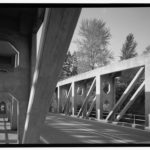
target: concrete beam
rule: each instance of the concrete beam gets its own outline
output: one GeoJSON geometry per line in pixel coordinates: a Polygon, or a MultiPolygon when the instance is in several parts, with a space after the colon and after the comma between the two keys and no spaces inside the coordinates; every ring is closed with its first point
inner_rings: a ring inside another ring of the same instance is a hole
{"type": "Polygon", "coordinates": [[[115,63],[113,63],[109,65],[95,69],[96,70],[93,70],[77,75],[73,77],[71,77],[62,81],[59,81],[57,84],[57,86],[61,86],[71,83],[73,81],[75,82],[82,81],[87,79],[96,77],[98,75],[103,75],[116,72],[125,70],[134,68],[139,67],[145,66],[145,64],[150,63],[150,54],[146,56],[141,56],[137,57],[122,61],[115,63]]]}
{"type": "Polygon", "coordinates": [[[44,120],[45,122],[45,117],[48,111],[50,100],[55,90],[55,89],[58,79],[59,74],[62,67],[63,62],[71,40],[80,12],[81,8],[52,8],[50,9],[46,9],[45,18],[44,16],[43,32],[44,30],[43,35],[41,39],[41,43],[39,56],[36,63],[35,72],[37,71],[38,72],[37,76],[33,82],[32,81],[32,86],[31,90],[26,119],[24,130],[23,140],[22,143],[28,143],[35,144],[39,143],[40,133],[41,130],[43,126],[44,120]]]}

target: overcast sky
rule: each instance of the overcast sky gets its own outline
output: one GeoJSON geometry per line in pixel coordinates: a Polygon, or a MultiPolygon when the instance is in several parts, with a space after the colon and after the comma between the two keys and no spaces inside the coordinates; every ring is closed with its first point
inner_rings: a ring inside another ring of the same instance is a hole
{"type": "MultiPolygon", "coordinates": [[[[116,60],[118,60],[120,54],[120,50],[126,38],[126,37],[129,33],[133,33],[136,41],[138,44],[136,49],[139,55],[140,55],[145,48],[149,45],[150,45],[150,7],[142,8],[138,8],[132,7],[134,8],[83,8],[76,27],[72,40],[73,41],[77,39],[78,37],[78,33],[80,24],[83,18],[94,18],[101,19],[106,22],[106,27],[108,27],[112,36],[110,42],[109,48],[114,54],[116,60]]],[[[77,50],[76,44],[73,42],[71,42],[69,49],[71,51],[77,50]]]]}

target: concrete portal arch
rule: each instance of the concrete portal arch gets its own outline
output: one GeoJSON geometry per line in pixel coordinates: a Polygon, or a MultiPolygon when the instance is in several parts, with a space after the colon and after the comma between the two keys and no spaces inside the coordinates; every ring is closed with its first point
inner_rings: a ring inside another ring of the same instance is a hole
{"type": "Polygon", "coordinates": [[[1,119],[2,117],[4,118],[8,118],[8,123],[9,121],[11,125],[11,129],[13,130],[17,130],[19,121],[19,102],[11,93],[7,92],[0,92],[0,105],[3,101],[6,105],[6,113],[4,114],[0,114],[1,119]]]}

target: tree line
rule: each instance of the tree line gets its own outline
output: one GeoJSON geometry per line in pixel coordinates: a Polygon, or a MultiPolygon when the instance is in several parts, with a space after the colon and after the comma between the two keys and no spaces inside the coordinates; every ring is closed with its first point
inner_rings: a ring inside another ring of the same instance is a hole
{"type": "MultiPolygon", "coordinates": [[[[75,42],[77,45],[78,50],[75,50],[72,55],[70,51],[67,52],[65,60],[61,72],[60,70],[59,80],[62,80],[75,75],[100,67],[108,65],[114,58],[113,53],[108,47],[110,43],[110,38],[111,40],[112,36],[108,27],[106,27],[106,23],[103,20],[99,19],[83,19],[81,23],[79,29],[79,37],[75,42]]],[[[120,51],[119,61],[121,61],[132,58],[138,56],[138,53],[136,52],[137,44],[133,34],[129,33],[126,37],[126,38],[124,42],[120,51]]],[[[137,69],[134,69],[130,70],[124,71],[120,78],[117,78],[116,85],[116,101],[119,99],[123,92],[131,81],[137,71],[137,69]]],[[[147,55],[150,51],[150,45],[146,47],[147,48],[143,51],[143,55],[147,55]]],[[[57,107],[57,103],[56,98],[52,98],[54,99],[52,107],[56,109],[57,107]]],[[[142,82],[143,78],[142,76],[140,83],[138,81],[137,86],[142,82]]],[[[140,105],[138,106],[142,105],[144,104],[138,104],[140,105]]],[[[130,97],[132,94],[131,92],[130,97]]],[[[133,110],[136,111],[136,109],[133,110]]]]}
{"type": "MultiPolygon", "coordinates": [[[[60,80],[65,79],[71,76],[72,76],[100,67],[107,65],[111,62],[114,58],[112,51],[107,47],[110,43],[111,36],[110,29],[106,27],[106,23],[103,20],[99,19],[83,19],[81,23],[79,29],[79,38],[74,42],[77,44],[78,50],[74,51],[72,55],[69,50],[68,52],[60,74],[60,80]]],[[[135,57],[139,54],[136,51],[137,43],[134,38],[134,35],[131,33],[129,33],[126,38],[124,43],[120,51],[120,61],[135,57]]],[[[147,48],[143,51],[143,55],[147,55],[150,51],[150,45],[146,47],[147,48]]]]}

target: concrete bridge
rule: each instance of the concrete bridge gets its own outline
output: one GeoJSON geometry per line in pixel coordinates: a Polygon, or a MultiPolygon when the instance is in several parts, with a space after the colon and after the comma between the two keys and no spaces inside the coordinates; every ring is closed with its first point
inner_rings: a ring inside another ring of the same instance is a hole
{"type": "Polygon", "coordinates": [[[0,104],[0,144],[38,144],[42,143],[47,144],[81,144],[87,143],[91,144],[116,143],[150,143],[150,136],[149,132],[150,124],[150,62],[150,56],[143,56],[116,63],[81,74],[58,82],[58,77],[76,25],[78,18],[80,14],[81,8],[0,8],[0,18],[1,22],[0,27],[0,104]],[[129,84],[117,102],[115,92],[116,81],[126,73],[130,73],[133,77],[129,84]],[[138,107],[138,114],[127,114],[128,110],[137,102],[140,95],[144,94],[143,102],[140,108],[138,107]],[[137,125],[142,126],[144,130],[117,126],[118,123],[130,125],[136,127],[137,125]],[[42,24],[43,27],[39,47],[37,52],[37,34],[42,24]],[[57,108],[55,111],[52,106],[54,100],[53,95],[56,97],[57,104],[57,108]],[[124,115],[128,115],[126,118],[133,120],[133,122],[128,122],[124,121],[124,115]],[[135,118],[142,115],[143,119],[135,118]],[[131,115],[135,116],[131,119],[131,115]],[[137,119],[141,123],[137,123],[137,119]]]}
{"type": "Polygon", "coordinates": [[[137,113],[141,113],[145,119],[144,122],[144,126],[148,129],[150,125],[149,120],[149,95],[148,88],[149,82],[147,78],[149,78],[149,63],[150,56],[141,56],[134,58],[130,59],[116,63],[103,67],[84,73],[78,75],[59,82],[58,81],[56,91],[57,97],[57,112],[63,113],[74,116],[79,117],[85,118],[89,118],[91,112],[94,107],[96,112],[96,120],[102,120],[107,122],[113,121],[117,122],[121,120],[128,110],[134,103],[143,92],[145,99],[142,99],[143,103],[143,108],[141,112],[137,113]],[[116,83],[117,79],[121,77],[123,78],[126,73],[129,78],[132,74],[132,78],[126,89],[125,89],[120,98],[116,102],[116,83]],[[78,110],[78,103],[82,103],[78,110]],[[104,112],[108,114],[104,116],[104,112]],[[139,85],[137,88],[137,82],[139,85]],[[132,92],[133,90],[134,88],[134,92],[132,92]],[[121,106],[121,110],[119,109],[121,106]],[[123,109],[122,107],[123,104],[123,109]]]}

